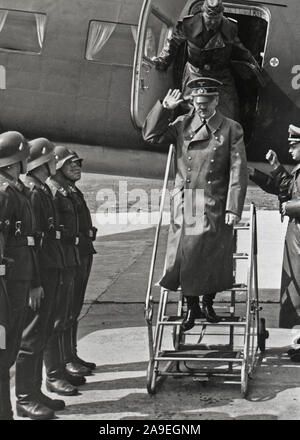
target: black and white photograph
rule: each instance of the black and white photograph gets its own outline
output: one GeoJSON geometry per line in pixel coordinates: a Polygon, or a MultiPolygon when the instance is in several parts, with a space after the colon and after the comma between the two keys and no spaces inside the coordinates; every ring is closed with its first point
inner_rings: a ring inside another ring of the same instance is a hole
{"type": "Polygon", "coordinates": [[[300,0],[0,0],[0,421],[72,421],[71,435],[76,435],[76,421],[91,422],[84,427],[86,438],[127,438],[224,435],[214,421],[255,421],[300,420],[300,0]]]}

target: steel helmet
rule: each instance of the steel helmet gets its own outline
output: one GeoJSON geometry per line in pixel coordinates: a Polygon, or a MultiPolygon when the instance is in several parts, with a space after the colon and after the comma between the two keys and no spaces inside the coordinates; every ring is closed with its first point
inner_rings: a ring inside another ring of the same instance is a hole
{"type": "Polygon", "coordinates": [[[57,170],[61,169],[66,162],[71,159],[74,161],[82,161],[82,159],[78,157],[77,153],[72,150],[68,149],[67,147],[61,146],[56,146],[55,149],[55,158],[57,162],[56,163],[56,170],[57,170]]]}
{"type": "Polygon", "coordinates": [[[16,131],[11,131],[0,134],[0,168],[6,167],[20,162],[22,166],[21,173],[25,173],[26,171],[27,159],[29,155],[29,149],[28,144],[24,136],[20,133],[16,131]]]}
{"type": "Polygon", "coordinates": [[[55,162],[54,149],[54,145],[48,139],[44,138],[39,138],[29,142],[30,155],[29,156],[27,166],[27,171],[33,170],[39,167],[44,164],[46,164],[52,161],[55,162]]]}

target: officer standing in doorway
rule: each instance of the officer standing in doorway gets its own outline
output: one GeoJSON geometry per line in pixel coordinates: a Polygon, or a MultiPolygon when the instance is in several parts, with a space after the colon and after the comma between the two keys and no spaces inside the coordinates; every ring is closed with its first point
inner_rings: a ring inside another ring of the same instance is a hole
{"type": "Polygon", "coordinates": [[[248,49],[243,45],[238,36],[238,31],[236,23],[223,16],[224,7],[221,0],[205,0],[201,11],[194,14],[185,16],[179,20],[172,36],[158,57],[152,59],[158,70],[166,70],[177,55],[179,48],[186,43],[187,47],[187,60],[183,74],[181,90],[185,99],[188,99],[190,91],[187,85],[189,81],[198,77],[211,77],[224,83],[220,89],[220,110],[225,116],[235,120],[239,120],[239,103],[233,76],[230,70],[230,62],[233,60],[245,61],[253,65],[254,70],[259,72],[260,68],[257,62],[248,49]]]}
{"type": "Polygon", "coordinates": [[[32,207],[35,215],[37,231],[42,235],[42,242],[38,254],[40,269],[40,276],[44,294],[42,298],[30,296],[30,306],[28,312],[24,331],[22,336],[22,340],[16,363],[16,390],[18,415],[41,420],[54,418],[54,412],[64,409],[65,405],[62,400],[52,400],[41,392],[42,378],[43,356],[47,341],[52,333],[54,325],[54,314],[61,277],[61,272],[64,267],[63,251],[60,243],[61,233],[59,229],[59,220],[51,190],[45,182],[48,178],[56,173],[55,165],[54,146],[50,141],[44,138],[40,138],[29,142],[30,154],[27,166],[27,174],[25,182],[30,191],[32,207]]]}
{"type": "Polygon", "coordinates": [[[43,298],[43,291],[40,280],[36,252],[36,231],[34,215],[31,206],[29,192],[19,178],[20,174],[26,173],[27,160],[29,153],[28,145],[23,135],[17,132],[8,132],[0,134],[0,207],[1,217],[5,212],[5,223],[6,227],[3,232],[4,238],[4,256],[14,262],[6,273],[6,286],[11,308],[11,317],[7,334],[5,350],[0,350],[0,420],[6,420],[13,419],[13,413],[10,398],[10,379],[9,372],[10,368],[15,362],[20,347],[22,334],[26,318],[29,298],[43,298]]]}

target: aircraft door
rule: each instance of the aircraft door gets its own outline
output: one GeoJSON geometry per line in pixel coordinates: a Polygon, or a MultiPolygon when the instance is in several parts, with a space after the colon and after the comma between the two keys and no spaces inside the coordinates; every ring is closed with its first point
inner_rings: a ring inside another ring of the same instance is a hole
{"type": "Polygon", "coordinates": [[[186,0],[145,0],[141,12],[139,25],[133,72],[131,107],[131,114],[133,122],[136,128],[140,129],[142,126],[148,113],[157,100],[162,98],[170,88],[174,87],[173,70],[171,66],[166,72],[161,72],[156,69],[151,58],[160,54],[163,47],[172,34],[173,28],[186,3],[186,0]]]}

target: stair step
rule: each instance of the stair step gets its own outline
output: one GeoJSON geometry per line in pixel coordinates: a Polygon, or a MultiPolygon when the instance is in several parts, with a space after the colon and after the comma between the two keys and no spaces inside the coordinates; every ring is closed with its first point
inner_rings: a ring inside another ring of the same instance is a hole
{"type": "MultiPolygon", "coordinates": [[[[195,325],[218,326],[238,326],[243,327],[247,324],[246,323],[245,321],[239,321],[240,317],[221,317],[221,321],[217,323],[211,323],[207,321],[204,319],[196,319],[195,321],[195,325]]],[[[170,316],[166,316],[164,321],[158,321],[158,324],[164,326],[168,326],[181,325],[183,321],[183,317],[170,316]]]]}
{"type": "Polygon", "coordinates": [[[232,288],[226,289],[227,292],[234,291],[247,291],[248,289],[247,285],[243,283],[237,283],[233,284],[232,288]]]}
{"type": "Polygon", "coordinates": [[[193,352],[185,352],[173,350],[167,350],[169,351],[164,351],[154,358],[156,362],[157,361],[181,361],[186,362],[191,361],[189,362],[200,360],[198,361],[213,362],[241,362],[244,360],[240,356],[240,351],[220,352],[219,350],[215,351],[209,350],[199,350],[197,353],[193,352]],[[210,352],[212,354],[210,358],[209,356],[210,352]],[[217,354],[219,356],[213,356],[217,354]]]}
{"type": "Polygon", "coordinates": [[[180,344],[180,346],[179,351],[183,352],[194,351],[206,351],[206,352],[210,351],[214,351],[222,349],[223,351],[225,350],[229,352],[232,352],[233,347],[231,347],[227,344],[221,345],[212,345],[214,344],[208,345],[203,343],[193,344],[183,343],[185,344],[180,344]]]}
{"type": "Polygon", "coordinates": [[[249,257],[248,253],[234,253],[233,255],[233,259],[248,259],[249,257]]]}

